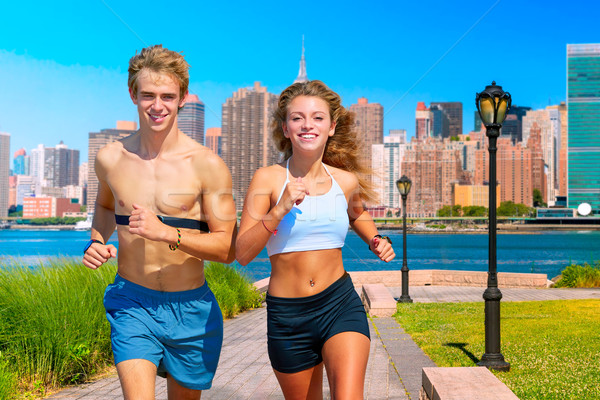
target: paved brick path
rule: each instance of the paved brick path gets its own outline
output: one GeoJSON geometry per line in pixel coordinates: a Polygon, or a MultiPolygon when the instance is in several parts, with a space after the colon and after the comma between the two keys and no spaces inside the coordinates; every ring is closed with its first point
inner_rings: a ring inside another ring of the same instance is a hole
{"type": "MultiPolygon", "coordinates": [[[[219,365],[212,389],[203,392],[202,399],[234,400],[251,399],[284,399],[268,361],[266,341],[266,308],[246,312],[236,318],[225,322],[224,344],[219,365]]],[[[375,318],[370,320],[372,340],[365,384],[365,399],[376,400],[394,399],[401,400],[417,400],[421,382],[421,368],[435,365],[392,318],[375,318]]],[[[410,296],[416,302],[440,302],[481,301],[484,288],[428,286],[426,287],[410,287],[410,296]]],[[[600,289],[501,289],[504,301],[517,301],[600,298],[600,289]]],[[[47,398],[58,399],[106,400],[123,398],[117,376],[92,383],[66,389],[47,398]]],[[[156,399],[167,399],[165,379],[157,378],[156,399]]],[[[324,398],[330,399],[328,385],[325,376],[324,389],[324,398]]],[[[401,288],[389,288],[393,295],[398,298],[401,293],[401,288]]]]}

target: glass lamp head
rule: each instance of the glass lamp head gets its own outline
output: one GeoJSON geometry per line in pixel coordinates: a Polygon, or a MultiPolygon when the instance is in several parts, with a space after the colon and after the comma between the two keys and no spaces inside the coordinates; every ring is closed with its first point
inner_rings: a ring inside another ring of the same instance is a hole
{"type": "Polygon", "coordinates": [[[485,126],[502,124],[511,106],[511,97],[509,93],[503,91],[501,86],[496,85],[494,80],[491,85],[486,86],[485,90],[480,93],[476,93],[476,106],[482,121],[485,126]]]}
{"type": "Polygon", "coordinates": [[[396,185],[398,190],[402,196],[405,196],[409,194],[411,187],[412,182],[409,178],[404,175],[401,178],[396,181],[396,185]]]}

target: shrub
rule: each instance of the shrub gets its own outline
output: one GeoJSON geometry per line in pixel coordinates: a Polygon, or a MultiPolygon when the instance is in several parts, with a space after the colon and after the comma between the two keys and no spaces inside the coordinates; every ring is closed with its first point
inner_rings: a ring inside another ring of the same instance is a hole
{"type": "Polygon", "coordinates": [[[110,349],[110,332],[102,301],[105,287],[114,277],[117,267],[112,263],[92,272],[73,259],[56,259],[32,268],[19,266],[15,263],[0,267],[0,349],[11,370],[25,386],[39,388],[55,386],[83,381],[96,371],[98,367],[110,364],[112,360],[110,349]]]}
{"type": "Polygon", "coordinates": [[[592,266],[585,262],[583,266],[574,264],[567,267],[561,272],[561,277],[557,282],[555,286],[556,287],[585,288],[600,287],[600,260],[592,266]]]}
{"type": "Polygon", "coordinates": [[[225,265],[218,263],[210,262],[205,264],[205,273],[206,279],[218,302],[224,317],[230,318],[243,311],[253,308],[260,307],[264,297],[252,284],[247,276],[230,265],[225,265]]]}

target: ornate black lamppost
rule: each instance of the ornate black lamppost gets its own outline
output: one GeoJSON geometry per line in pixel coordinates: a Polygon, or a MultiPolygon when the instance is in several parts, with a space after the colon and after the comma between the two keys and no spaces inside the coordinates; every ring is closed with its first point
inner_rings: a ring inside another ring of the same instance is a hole
{"type": "Polygon", "coordinates": [[[404,303],[412,303],[413,301],[409,295],[409,270],[407,266],[407,257],[406,234],[406,203],[407,197],[410,191],[412,182],[409,178],[404,175],[395,182],[402,198],[403,208],[402,206],[403,218],[403,264],[401,269],[402,273],[402,294],[398,301],[404,303]]]}
{"type": "Polygon", "coordinates": [[[476,94],[476,106],[482,121],[486,128],[486,135],[489,141],[490,168],[489,189],[489,266],[487,288],[484,292],[483,297],[485,301],[485,352],[478,364],[494,370],[506,371],[510,370],[510,364],[504,360],[503,356],[500,352],[500,302],[502,295],[498,287],[497,275],[496,228],[496,191],[497,187],[496,172],[496,164],[497,140],[500,134],[500,129],[508,111],[511,106],[511,96],[493,81],[491,85],[487,86],[483,92],[476,94]]]}

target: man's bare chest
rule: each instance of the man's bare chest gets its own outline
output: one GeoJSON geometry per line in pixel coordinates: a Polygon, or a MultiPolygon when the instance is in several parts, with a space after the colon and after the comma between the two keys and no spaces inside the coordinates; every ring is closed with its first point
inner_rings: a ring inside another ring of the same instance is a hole
{"type": "Polygon", "coordinates": [[[115,211],[119,214],[129,214],[133,208],[134,203],[152,210],[158,214],[165,215],[175,215],[180,216],[197,208],[202,188],[200,180],[190,164],[185,162],[176,163],[127,160],[122,160],[111,170],[107,178],[107,182],[113,193],[115,200],[115,211]]]}

